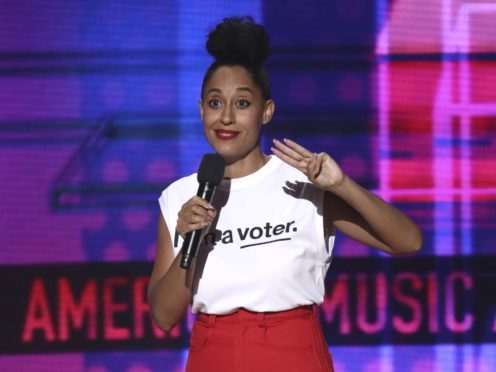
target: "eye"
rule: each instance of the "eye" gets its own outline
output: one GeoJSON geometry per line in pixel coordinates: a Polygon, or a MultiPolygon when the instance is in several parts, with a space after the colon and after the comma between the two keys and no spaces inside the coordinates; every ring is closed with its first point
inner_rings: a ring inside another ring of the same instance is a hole
{"type": "Polygon", "coordinates": [[[239,100],[237,103],[237,105],[238,107],[243,109],[248,108],[251,104],[252,103],[246,100],[239,100]]]}
{"type": "Polygon", "coordinates": [[[213,108],[214,109],[219,108],[221,105],[221,101],[217,99],[211,99],[213,100],[209,100],[208,103],[209,107],[213,108]]]}

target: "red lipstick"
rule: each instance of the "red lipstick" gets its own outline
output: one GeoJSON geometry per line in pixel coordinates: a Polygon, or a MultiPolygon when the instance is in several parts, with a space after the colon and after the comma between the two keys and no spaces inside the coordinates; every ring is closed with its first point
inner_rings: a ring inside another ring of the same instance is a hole
{"type": "Polygon", "coordinates": [[[216,130],[215,131],[216,137],[221,140],[230,140],[235,138],[241,132],[230,130],[222,129],[218,129],[216,130]]]}

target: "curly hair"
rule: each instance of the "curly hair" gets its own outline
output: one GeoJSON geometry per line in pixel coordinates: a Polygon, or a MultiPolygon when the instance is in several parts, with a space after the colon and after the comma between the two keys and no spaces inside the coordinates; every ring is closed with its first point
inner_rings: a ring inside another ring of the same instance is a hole
{"type": "Polygon", "coordinates": [[[246,69],[250,74],[255,84],[261,89],[264,99],[270,99],[270,84],[268,75],[263,67],[263,62],[269,57],[269,49],[270,39],[268,34],[264,27],[255,23],[252,17],[246,16],[244,17],[234,17],[226,18],[220,23],[209,33],[206,45],[207,50],[215,59],[205,74],[202,85],[202,97],[206,85],[214,73],[219,67],[226,66],[240,66],[246,69]]]}

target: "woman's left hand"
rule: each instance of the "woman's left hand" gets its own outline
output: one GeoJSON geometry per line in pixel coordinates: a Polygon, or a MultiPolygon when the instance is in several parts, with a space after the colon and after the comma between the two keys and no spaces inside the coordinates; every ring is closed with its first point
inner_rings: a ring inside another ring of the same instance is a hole
{"type": "Polygon", "coordinates": [[[282,142],[274,139],[274,145],[276,146],[271,148],[272,152],[280,159],[304,173],[313,184],[320,188],[331,192],[333,188],[342,184],[346,176],[335,160],[330,157],[327,153],[322,152],[318,154],[310,151],[295,142],[285,138],[282,142]]]}

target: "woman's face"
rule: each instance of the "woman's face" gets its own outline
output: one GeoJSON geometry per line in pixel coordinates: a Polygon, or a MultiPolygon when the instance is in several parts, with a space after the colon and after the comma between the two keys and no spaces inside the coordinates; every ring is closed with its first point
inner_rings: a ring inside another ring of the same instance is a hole
{"type": "Polygon", "coordinates": [[[212,148],[225,158],[228,164],[248,157],[259,151],[259,141],[261,125],[268,123],[272,116],[274,109],[274,104],[272,100],[264,100],[260,89],[253,81],[248,71],[240,66],[222,66],[215,71],[206,85],[200,103],[200,110],[206,137],[212,148]]]}

